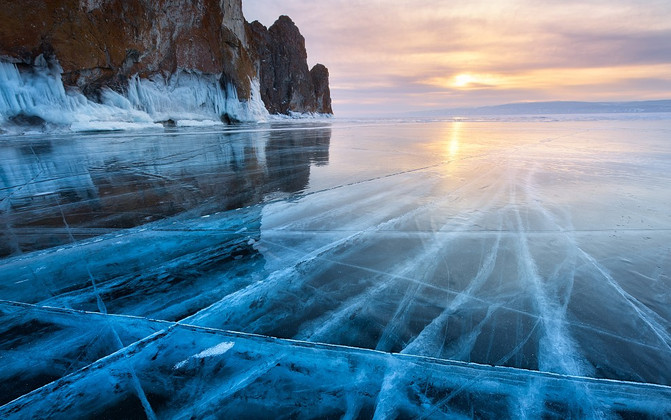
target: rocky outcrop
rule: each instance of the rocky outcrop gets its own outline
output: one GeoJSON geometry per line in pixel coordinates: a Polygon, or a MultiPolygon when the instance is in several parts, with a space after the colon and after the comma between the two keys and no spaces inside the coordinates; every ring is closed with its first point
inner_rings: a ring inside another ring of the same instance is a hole
{"type": "Polygon", "coordinates": [[[314,89],[316,105],[318,112],[329,114],[333,113],[331,105],[331,100],[329,82],[329,73],[327,68],[321,64],[316,64],[310,71],[310,75],[314,89]]]}
{"type": "Polygon", "coordinates": [[[304,38],[295,24],[288,16],[281,16],[269,29],[257,21],[248,25],[248,39],[258,67],[261,84],[261,97],[267,109],[272,113],[279,113],[286,114],[291,112],[332,113],[330,94],[328,83],[328,71],[325,66],[318,64],[314,66],[312,70],[308,70],[307,61],[307,55],[304,38]]]}
{"type": "Polygon", "coordinates": [[[57,60],[63,70],[63,80],[66,86],[77,86],[90,96],[103,86],[120,90],[133,74],[146,78],[156,74],[167,76],[175,73],[178,69],[196,71],[209,74],[221,74],[236,86],[239,98],[250,98],[250,78],[255,77],[254,66],[246,50],[244,24],[240,0],[203,0],[194,2],[182,0],[60,0],[56,1],[26,0],[19,2],[9,2],[0,8],[0,55],[13,62],[32,64],[39,55],[49,60],[57,60]]]}
{"type": "Polygon", "coordinates": [[[90,99],[100,100],[100,92],[106,88],[123,93],[133,78],[148,79],[159,77],[165,80],[180,72],[217,77],[225,93],[228,86],[233,86],[239,100],[248,100],[252,94],[254,80],[260,81],[262,91],[272,92],[275,86],[280,86],[280,92],[264,103],[279,105],[284,98],[290,98],[287,106],[267,106],[271,113],[294,111],[301,112],[329,112],[328,86],[323,88],[324,72],[320,70],[321,86],[317,91],[307,68],[304,40],[291,20],[283,17],[267,32],[267,39],[249,27],[243,16],[241,0],[26,0],[7,2],[0,7],[0,60],[15,63],[21,70],[37,65],[59,65],[64,86],[77,88],[90,99]],[[275,71],[262,61],[272,56],[281,67],[275,71]],[[250,31],[254,36],[253,43],[248,41],[250,31]],[[316,92],[321,92],[321,102],[317,101],[316,92]]]}

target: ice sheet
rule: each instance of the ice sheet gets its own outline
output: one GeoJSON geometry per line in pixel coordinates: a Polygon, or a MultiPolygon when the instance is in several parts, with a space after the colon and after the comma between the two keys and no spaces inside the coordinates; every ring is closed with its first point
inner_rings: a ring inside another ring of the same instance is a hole
{"type": "MultiPolygon", "coordinates": [[[[523,417],[570,417],[662,416],[671,410],[671,388],[656,385],[631,383],[552,374],[321,344],[272,338],[176,324],[168,325],[146,320],[147,328],[165,328],[81,370],[0,407],[0,416],[9,416],[74,418],[101,415],[119,417],[142,414],[149,418],[205,417],[344,418],[385,418],[408,417],[418,418],[523,417]],[[138,393],[147,402],[141,403],[138,393]]],[[[104,317],[112,327],[141,320],[109,315],[104,317]]],[[[61,310],[58,315],[67,320],[66,312],[61,310]]]]}
{"type": "MultiPolygon", "coordinates": [[[[147,333],[106,356],[64,379],[1,408],[18,416],[92,414],[113,408],[171,417],[193,411],[197,417],[277,410],[289,416],[440,417],[445,415],[499,417],[669,415],[671,375],[669,276],[671,269],[671,144],[671,119],[649,121],[463,122],[275,124],[229,130],[177,129],[165,136],[120,134],[13,138],[2,143],[2,208],[4,255],[0,269],[0,297],[11,307],[28,303],[29,313],[48,307],[87,311],[77,317],[136,317],[147,322],[147,333]],[[178,322],[185,327],[162,326],[151,320],[178,322]],[[69,397],[81,402],[74,409],[65,402],[69,397]],[[100,402],[92,396],[98,392],[110,397],[100,402]],[[173,396],[166,389],[183,390],[173,396]]],[[[27,328],[25,352],[38,354],[44,346],[27,328]]],[[[11,311],[5,311],[6,324],[23,325],[11,311]]]]}

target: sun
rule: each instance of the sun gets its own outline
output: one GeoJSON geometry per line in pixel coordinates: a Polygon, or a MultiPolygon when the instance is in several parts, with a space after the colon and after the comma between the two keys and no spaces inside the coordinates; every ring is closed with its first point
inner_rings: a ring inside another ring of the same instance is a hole
{"type": "Polygon", "coordinates": [[[475,82],[475,78],[473,75],[466,73],[462,73],[455,76],[454,79],[453,85],[456,87],[465,87],[470,84],[474,82],[475,82]]]}
{"type": "Polygon", "coordinates": [[[489,73],[477,73],[465,72],[463,73],[452,74],[442,77],[438,77],[422,80],[421,83],[438,87],[449,90],[456,89],[468,90],[497,89],[503,89],[511,85],[511,80],[502,75],[489,73]]]}

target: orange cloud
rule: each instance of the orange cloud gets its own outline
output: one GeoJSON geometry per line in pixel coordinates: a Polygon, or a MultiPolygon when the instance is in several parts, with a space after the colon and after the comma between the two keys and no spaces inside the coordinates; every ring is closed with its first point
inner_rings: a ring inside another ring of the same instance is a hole
{"type": "Polygon", "coordinates": [[[422,80],[421,83],[439,88],[451,89],[455,88],[464,89],[551,89],[558,86],[568,87],[604,85],[608,85],[633,79],[661,78],[671,82],[671,64],[585,68],[551,68],[517,72],[518,73],[498,74],[460,73],[446,77],[433,77],[422,80]]]}
{"type": "Polygon", "coordinates": [[[647,98],[671,98],[671,2],[658,1],[646,3],[644,8],[637,0],[582,1],[518,0],[451,2],[436,0],[332,0],[328,2],[306,2],[295,0],[256,0],[243,3],[248,18],[259,18],[268,25],[281,13],[292,15],[306,39],[310,63],[321,62],[329,66],[334,100],[345,108],[355,103],[382,102],[399,109],[442,106],[485,105],[523,100],[631,100],[647,98]]]}

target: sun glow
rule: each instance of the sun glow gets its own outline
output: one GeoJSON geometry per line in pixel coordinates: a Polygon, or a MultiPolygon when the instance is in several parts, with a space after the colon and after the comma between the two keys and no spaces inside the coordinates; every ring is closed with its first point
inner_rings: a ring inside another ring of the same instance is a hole
{"type": "Polygon", "coordinates": [[[444,88],[473,89],[498,88],[507,81],[501,76],[492,74],[478,73],[460,73],[448,78],[444,77],[436,77],[428,79],[422,81],[422,83],[430,85],[439,86],[444,88]]]}
{"type": "Polygon", "coordinates": [[[462,121],[455,121],[450,124],[449,128],[446,133],[445,140],[445,146],[447,154],[447,158],[451,161],[457,158],[459,154],[460,144],[460,140],[462,128],[462,121]]]}
{"type": "MultiPolygon", "coordinates": [[[[501,74],[491,73],[458,73],[454,75],[443,77],[434,77],[422,80],[420,83],[447,90],[475,91],[492,90],[502,91],[507,90],[531,90],[552,92],[554,97],[572,97],[565,92],[570,92],[580,89],[601,85],[602,96],[612,94],[615,101],[623,93],[623,87],[614,88],[612,92],[607,90],[605,86],[625,86],[635,80],[655,79],[665,83],[670,83],[671,65],[663,63],[654,65],[586,68],[553,68],[539,69],[501,74]]],[[[664,93],[658,96],[645,97],[644,99],[665,98],[664,93]]]]}
{"type": "Polygon", "coordinates": [[[473,75],[466,73],[455,75],[453,85],[456,87],[465,87],[470,84],[476,81],[476,79],[473,75]]]}

